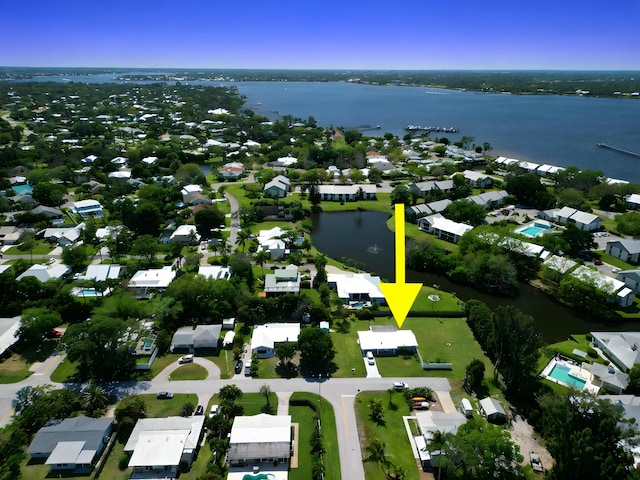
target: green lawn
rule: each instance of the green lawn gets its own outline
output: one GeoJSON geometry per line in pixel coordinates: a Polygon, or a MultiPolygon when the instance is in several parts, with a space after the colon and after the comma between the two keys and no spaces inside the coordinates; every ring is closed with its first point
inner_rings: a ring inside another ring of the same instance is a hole
{"type": "Polygon", "coordinates": [[[289,480],[307,480],[312,477],[312,456],[309,448],[312,432],[315,427],[315,411],[306,406],[295,406],[289,405],[289,413],[292,417],[292,423],[298,423],[298,468],[290,468],[289,480]]]}
{"type": "Polygon", "coordinates": [[[260,393],[244,393],[241,399],[237,403],[244,407],[244,411],[243,415],[247,416],[251,416],[263,413],[275,414],[277,409],[278,401],[277,395],[273,392],[269,396],[269,408],[267,405],[265,396],[260,393]]]}
{"type": "Polygon", "coordinates": [[[636,267],[619,259],[608,254],[604,253],[604,251],[597,251],[599,258],[604,262],[622,270],[634,269],[638,267],[636,267]]]}
{"type": "Polygon", "coordinates": [[[53,248],[50,244],[38,242],[32,251],[21,250],[16,246],[9,248],[4,254],[11,255],[45,255],[51,252],[53,248]]]}
{"type": "Polygon", "coordinates": [[[200,365],[194,364],[186,364],[182,365],[171,373],[169,379],[178,381],[181,380],[203,380],[207,378],[208,372],[205,368],[200,365]]]}
{"type": "MultiPolygon", "coordinates": [[[[367,455],[366,446],[371,439],[377,439],[385,445],[386,459],[396,466],[402,466],[406,472],[406,480],[418,480],[420,476],[415,458],[414,459],[402,417],[411,414],[402,393],[394,392],[389,403],[389,394],[380,392],[370,392],[366,391],[359,394],[355,403],[356,415],[363,456],[367,455]],[[384,417],[382,422],[376,423],[370,419],[370,409],[368,405],[371,399],[381,400],[384,408],[384,417]]],[[[376,464],[363,462],[366,480],[384,480],[383,470],[376,464]]]]}

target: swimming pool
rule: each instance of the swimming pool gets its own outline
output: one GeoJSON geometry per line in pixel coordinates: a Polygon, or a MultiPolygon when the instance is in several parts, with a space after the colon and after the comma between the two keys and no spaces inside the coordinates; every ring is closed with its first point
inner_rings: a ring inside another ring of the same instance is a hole
{"type": "Polygon", "coordinates": [[[25,184],[26,185],[16,185],[12,187],[13,190],[17,195],[22,194],[31,194],[33,190],[33,187],[25,184]]]}
{"type": "Polygon", "coordinates": [[[570,374],[570,367],[558,363],[557,362],[547,376],[550,377],[569,386],[579,389],[583,389],[586,383],[586,380],[580,378],[570,374]]]}
{"type": "Polygon", "coordinates": [[[535,221],[515,230],[516,233],[520,233],[526,236],[531,238],[542,235],[552,230],[552,226],[545,222],[535,221]]]}

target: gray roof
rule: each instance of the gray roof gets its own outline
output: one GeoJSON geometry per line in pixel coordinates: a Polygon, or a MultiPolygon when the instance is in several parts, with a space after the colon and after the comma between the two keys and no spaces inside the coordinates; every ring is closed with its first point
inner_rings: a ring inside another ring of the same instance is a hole
{"type": "Polygon", "coordinates": [[[92,418],[84,416],[62,419],[55,419],[50,422],[39,430],[29,447],[26,453],[33,454],[51,453],[60,442],[84,442],[83,450],[92,450],[99,451],[104,438],[111,426],[112,422],[112,418],[92,418]]]}
{"type": "Polygon", "coordinates": [[[619,240],[607,242],[607,247],[615,245],[631,254],[640,253],[640,240],[624,239],[619,240]]]}
{"type": "Polygon", "coordinates": [[[629,383],[629,375],[616,369],[611,366],[607,366],[597,363],[593,363],[593,364],[585,366],[591,373],[600,378],[602,382],[616,387],[622,390],[626,389],[629,383]]]}

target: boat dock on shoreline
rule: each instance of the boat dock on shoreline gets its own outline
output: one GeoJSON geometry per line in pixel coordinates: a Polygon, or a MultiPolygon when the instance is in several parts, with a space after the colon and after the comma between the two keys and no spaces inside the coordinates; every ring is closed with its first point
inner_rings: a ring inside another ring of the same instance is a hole
{"type": "Polygon", "coordinates": [[[617,147],[613,146],[603,143],[598,143],[597,146],[600,147],[610,149],[618,152],[637,157],[640,157],[640,153],[638,153],[627,150],[617,147]]]}
{"type": "Polygon", "coordinates": [[[436,127],[416,125],[409,125],[405,127],[405,131],[414,131],[433,132],[454,133],[458,133],[458,129],[451,127],[436,127]]]}

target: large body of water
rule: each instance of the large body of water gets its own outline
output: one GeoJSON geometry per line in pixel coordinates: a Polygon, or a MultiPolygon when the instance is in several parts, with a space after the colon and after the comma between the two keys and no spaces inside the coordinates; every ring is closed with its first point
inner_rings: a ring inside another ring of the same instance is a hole
{"type": "MultiPolygon", "coordinates": [[[[359,127],[365,125],[380,125],[381,129],[366,132],[379,135],[385,132],[403,136],[405,126],[412,124],[458,128],[460,133],[446,135],[454,141],[465,135],[474,137],[477,144],[488,142],[493,146],[492,155],[503,155],[539,163],[602,170],[607,176],[640,183],[640,158],[597,147],[596,143],[604,143],[640,153],[640,100],[569,96],[505,95],[416,87],[363,85],[344,82],[245,82],[235,83],[195,81],[183,84],[221,86],[237,85],[241,94],[247,97],[247,107],[272,118],[287,114],[306,119],[312,115],[323,126],[359,127]]],[[[115,81],[119,73],[97,75],[37,77],[38,81],[71,81],[97,83],[115,81]]]]}
{"type": "MultiPolygon", "coordinates": [[[[333,258],[349,258],[363,263],[365,270],[377,274],[387,281],[395,281],[395,243],[394,235],[386,226],[386,220],[390,217],[385,212],[339,212],[323,213],[313,216],[314,226],[312,233],[313,244],[320,251],[333,258]]],[[[520,284],[519,293],[516,297],[500,297],[480,292],[468,286],[453,283],[443,276],[406,270],[406,282],[418,282],[428,285],[436,284],[445,291],[454,292],[461,300],[478,299],[493,308],[499,305],[515,305],[523,312],[533,317],[537,328],[546,342],[551,343],[564,340],[571,334],[595,331],[635,331],[639,329],[640,323],[632,321],[603,321],[582,315],[558,303],[548,295],[526,284],[520,284]]]]}

